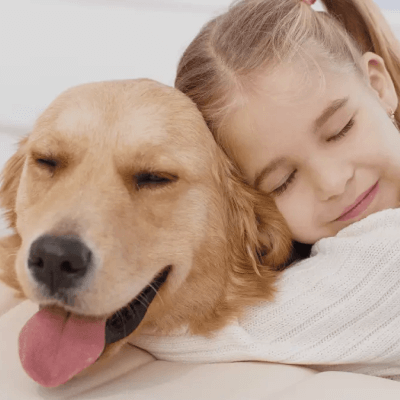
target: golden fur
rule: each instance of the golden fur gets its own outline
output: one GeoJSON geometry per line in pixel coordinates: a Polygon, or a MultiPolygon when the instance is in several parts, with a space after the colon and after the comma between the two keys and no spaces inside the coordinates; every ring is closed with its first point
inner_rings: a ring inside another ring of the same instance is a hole
{"type": "MultiPolygon", "coordinates": [[[[135,334],[143,328],[153,328],[166,333],[186,323],[194,334],[209,334],[223,326],[246,307],[263,299],[272,300],[277,273],[274,268],[287,259],[290,248],[290,235],[272,200],[256,192],[241,181],[227,157],[216,144],[199,111],[187,97],[175,89],[145,79],[87,84],[70,89],[59,96],[38,119],[31,134],[21,141],[18,150],[7,163],[3,172],[0,201],[14,235],[2,239],[0,245],[2,280],[17,290],[22,298],[26,297],[43,306],[55,306],[83,315],[106,318],[128,303],[167,265],[172,265],[172,271],[135,334]],[[44,297],[35,283],[29,276],[26,261],[31,242],[43,234],[76,234],[94,253],[95,273],[87,281],[87,287],[76,295],[72,305],[44,297]],[[175,178],[166,186],[137,188],[134,177],[143,170],[175,178]],[[41,158],[56,160],[58,164],[55,168],[36,162],[41,158]],[[259,255],[264,248],[267,252],[260,263],[259,255]]],[[[112,346],[114,354],[128,338],[112,346]]]]}

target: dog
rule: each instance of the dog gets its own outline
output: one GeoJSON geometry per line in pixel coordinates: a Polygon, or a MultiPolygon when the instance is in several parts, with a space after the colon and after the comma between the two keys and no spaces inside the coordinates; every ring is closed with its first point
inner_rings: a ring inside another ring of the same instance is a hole
{"type": "Polygon", "coordinates": [[[90,369],[91,365],[108,360],[129,340],[129,336],[149,328],[165,334],[186,324],[193,334],[210,335],[241,314],[246,306],[265,300],[272,300],[279,267],[290,255],[291,243],[289,230],[271,198],[254,190],[243,181],[234,165],[217,145],[194,103],[178,90],[148,79],[138,79],[84,84],[67,90],[54,100],[37,120],[31,133],[22,139],[16,152],[5,165],[0,192],[0,204],[13,234],[0,240],[1,279],[16,290],[21,298],[27,298],[38,304],[39,310],[22,329],[19,339],[19,352],[22,365],[32,379],[47,387],[58,386],[90,369]]]}

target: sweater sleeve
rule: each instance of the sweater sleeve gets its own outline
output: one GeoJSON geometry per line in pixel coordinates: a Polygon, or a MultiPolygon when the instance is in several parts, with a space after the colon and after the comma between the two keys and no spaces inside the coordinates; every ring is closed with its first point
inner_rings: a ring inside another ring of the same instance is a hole
{"type": "Polygon", "coordinates": [[[318,370],[339,370],[400,379],[400,209],[380,211],[340,231],[335,237],[323,239],[313,246],[311,257],[292,266],[282,274],[278,287],[278,294],[274,302],[263,302],[247,309],[242,318],[236,320],[209,338],[191,335],[181,332],[171,336],[141,335],[132,338],[131,343],[148,351],[160,360],[192,362],[265,361],[309,366],[318,370]]]}

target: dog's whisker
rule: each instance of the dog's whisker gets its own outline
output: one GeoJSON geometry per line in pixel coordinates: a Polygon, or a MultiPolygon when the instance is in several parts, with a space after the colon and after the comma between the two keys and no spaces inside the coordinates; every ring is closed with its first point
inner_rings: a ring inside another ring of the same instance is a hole
{"type": "Polygon", "coordinates": [[[10,258],[11,257],[15,257],[17,254],[17,252],[13,253],[11,253],[7,254],[6,259],[10,258]]]}
{"type": "Polygon", "coordinates": [[[135,312],[133,308],[129,303],[128,306],[132,313],[133,314],[135,315],[135,312]]]}
{"type": "MultiPolygon", "coordinates": [[[[151,284],[153,283],[148,283],[148,282],[145,277],[141,276],[136,277],[140,279],[141,279],[143,283],[141,284],[144,286],[150,286],[150,287],[156,294],[157,297],[158,295],[163,305],[165,305],[164,301],[163,301],[162,297],[159,293],[157,289],[151,284]]],[[[141,298],[142,294],[139,294],[137,298],[140,302],[139,298],[140,296],[141,298]]],[[[144,306],[148,307],[149,305],[148,303],[147,305],[142,303],[144,306]]],[[[144,297],[143,300],[146,300],[147,303],[147,301],[144,297]]]]}
{"type": "Polygon", "coordinates": [[[117,311],[117,314],[121,321],[124,333],[124,337],[128,336],[127,335],[126,328],[124,321],[124,319],[121,312],[119,311],[117,311]]]}
{"type": "Polygon", "coordinates": [[[137,299],[143,306],[147,308],[150,304],[146,299],[147,298],[143,298],[141,294],[140,296],[137,297],[137,299]]]}
{"type": "Polygon", "coordinates": [[[151,289],[152,289],[155,291],[156,297],[157,295],[164,306],[165,304],[163,300],[162,297],[159,293],[158,290],[157,291],[151,283],[149,285],[151,289]]]}
{"type": "Polygon", "coordinates": [[[136,300],[140,302],[143,306],[147,307],[148,305],[147,303],[146,305],[146,300],[143,296],[142,298],[142,294],[138,294],[140,295],[136,296],[134,300],[136,300]]]}

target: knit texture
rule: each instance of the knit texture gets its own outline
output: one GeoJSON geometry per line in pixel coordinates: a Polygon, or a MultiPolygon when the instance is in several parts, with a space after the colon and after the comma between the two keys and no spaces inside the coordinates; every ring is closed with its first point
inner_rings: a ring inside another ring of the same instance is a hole
{"type": "Polygon", "coordinates": [[[310,258],[299,262],[285,271],[278,284],[278,293],[274,302],[260,302],[258,306],[248,307],[243,317],[237,319],[210,338],[190,335],[184,330],[168,337],[151,333],[132,337],[130,343],[146,350],[161,360],[185,362],[206,363],[255,360],[308,366],[319,371],[334,370],[353,372],[400,380],[400,209],[389,209],[372,215],[342,230],[334,237],[322,239],[313,246],[310,258]]]}

